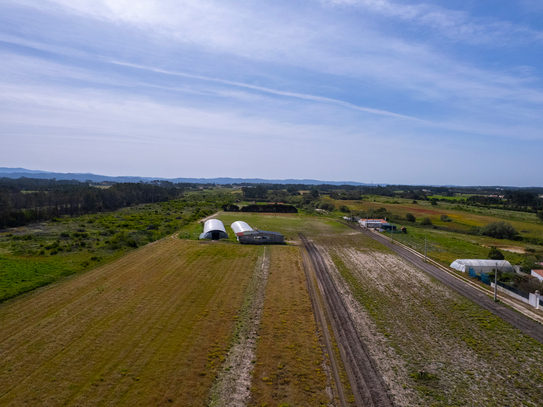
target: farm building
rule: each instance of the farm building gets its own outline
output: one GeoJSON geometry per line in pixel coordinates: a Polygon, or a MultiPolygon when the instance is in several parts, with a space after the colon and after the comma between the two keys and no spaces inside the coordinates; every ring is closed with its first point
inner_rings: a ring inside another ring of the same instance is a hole
{"type": "Polygon", "coordinates": [[[250,227],[246,222],[241,221],[237,221],[232,223],[231,227],[240,243],[256,244],[277,243],[284,243],[284,237],[281,233],[267,231],[257,230],[250,227]]]}
{"type": "Polygon", "coordinates": [[[513,273],[514,271],[513,267],[508,261],[504,260],[471,259],[457,259],[449,266],[452,268],[462,272],[468,272],[470,268],[474,270],[477,274],[485,273],[483,274],[493,273],[497,266],[499,271],[504,272],[508,272],[513,273]]]}
{"type": "Polygon", "coordinates": [[[537,278],[540,282],[543,282],[543,270],[531,270],[531,274],[532,276],[537,278]]]}
{"type": "Polygon", "coordinates": [[[229,239],[225,229],[224,225],[221,220],[215,219],[210,219],[205,222],[204,229],[203,233],[200,235],[199,239],[210,239],[214,240],[225,239],[229,239]]]}
{"type": "Polygon", "coordinates": [[[388,231],[392,229],[392,230],[396,231],[396,226],[386,222],[386,220],[382,219],[361,219],[358,221],[361,227],[368,229],[375,229],[388,231]]]}

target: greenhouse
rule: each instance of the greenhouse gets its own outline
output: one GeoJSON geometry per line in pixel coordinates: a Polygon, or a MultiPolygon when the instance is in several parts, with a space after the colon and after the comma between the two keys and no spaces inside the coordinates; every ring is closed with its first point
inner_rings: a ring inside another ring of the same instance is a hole
{"type": "Polygon", "coordinates": [[[224,226],[221,220],[214,219],[210,219],[205,222],[204,229],[203,233],[200,235],[199,239],[210,239],[214,240],[225,239],[229,239],[224,226]]]}
{"type": "Polygon", "coordinates": [[[451,263],[450,267],[456,270],[463,272],[468,272],[470,268],[476,273],[485,273],[483,274],[493,273],[497,266],[498,271],[505,272],[515,272],[512,266],[507,260],[499,260],[477,259],[458,259],[451,263]]]}

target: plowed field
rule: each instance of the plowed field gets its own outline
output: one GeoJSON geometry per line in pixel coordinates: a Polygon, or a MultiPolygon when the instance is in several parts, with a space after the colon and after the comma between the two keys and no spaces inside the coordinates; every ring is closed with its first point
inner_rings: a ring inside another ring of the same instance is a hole
{"type": "Polygon", "coordinates": [[[211,244],[167,238],[129,254],[113,263],[37,291],[0,306],[0,405],[172,405],[204,405],[217,370],[231,341],[231,335],[244,294],[261,248],[229,244],[211,244]]]}

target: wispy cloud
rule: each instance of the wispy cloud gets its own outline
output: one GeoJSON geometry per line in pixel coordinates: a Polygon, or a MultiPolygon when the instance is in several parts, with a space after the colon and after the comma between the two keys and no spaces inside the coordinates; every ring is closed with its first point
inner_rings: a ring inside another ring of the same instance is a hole
{"type": "Polygon", "coordinates": [[[498,47],[509,45],[536,41],[543,42],[543,32],[520,24],[514,24],[506,20],[499,20],[488,18],[476,18],[463,11],[453,10],[427,3],[416,3],[408,4],[384,0],[323,0],[327,3],[358,7],[383,16],[408,21],[421,26],[429,27],[444,36],[456,41],[464,41],[474,44],[491,44],[498,47]]]}
{"type": "MultiPolygon", "coordinates": [[[[529,52],[519,57],[516,47],[502,47],[515,41],[539,50],[539,32],[517,21],[470,14],[422,2],[371,0],[316,2],[261,1],[258,5],[245,2],[204,0],[200,1],[56,0],[7,0],[0,5],[0,136],[5,143],[2,158],[16,157],[17,139],[50,150],[47,143],[76,152],[78,145],[93,151],[92,140],[107,144],[120,158],[124,147],[136,156],[151,151],[159,158],[159,145],[165,146],[173,163],[177,149],[184,158],[183,170],[198,166],[198,153],[207,148],[215,151],[213,156],[218,162],[225,151],[241,150],[249,155],[258,154],[261,165],[287,161],[284,172],[306,170],[304,177],[332,179],[309,173],[323,171],[315,162],[334,158],[338,163],[336,179],[349,179],[341,174],[383,172],[378,159],[363,163],[357,159],[356,148],[386,148],[388,157],[402,161],[407,153],[417,166],[407,174],[425,174],[422,168],[430,163],[450,168],[456,161],[448,155],[477,148],[504,158],[519,157],[521,148],[534,152],[543,144],[541,62],[529,52]],[[440,159],[433,158],[432,151],[441,151],[440,159]]],[[[447,174],[445,168],[434,175],[447,174]]]]}

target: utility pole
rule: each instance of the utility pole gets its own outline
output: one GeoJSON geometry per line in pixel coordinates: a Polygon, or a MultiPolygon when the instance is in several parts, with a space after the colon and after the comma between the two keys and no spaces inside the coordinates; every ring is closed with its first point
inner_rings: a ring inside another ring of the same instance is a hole
{"type": "Polygon", "coordinates": [[[424,254],[424,262],[427,262],[427,242],[426,237],[425,235],[425,239],[424,254]]]}
{"type": "Polygon", "coordinates": [[[394,226],[390,225],[391,229],[390,228],[391,232],[391,243],[393,243],[393,227],[394,226]]]}
{"type": "Polygon", "coordinates": [[[494,301],[496,302],[498,301],[497,296],[497,283],[498,283],[497,279],[498,263],[496,263],[495,273],[494,290],[494,301]]]}

